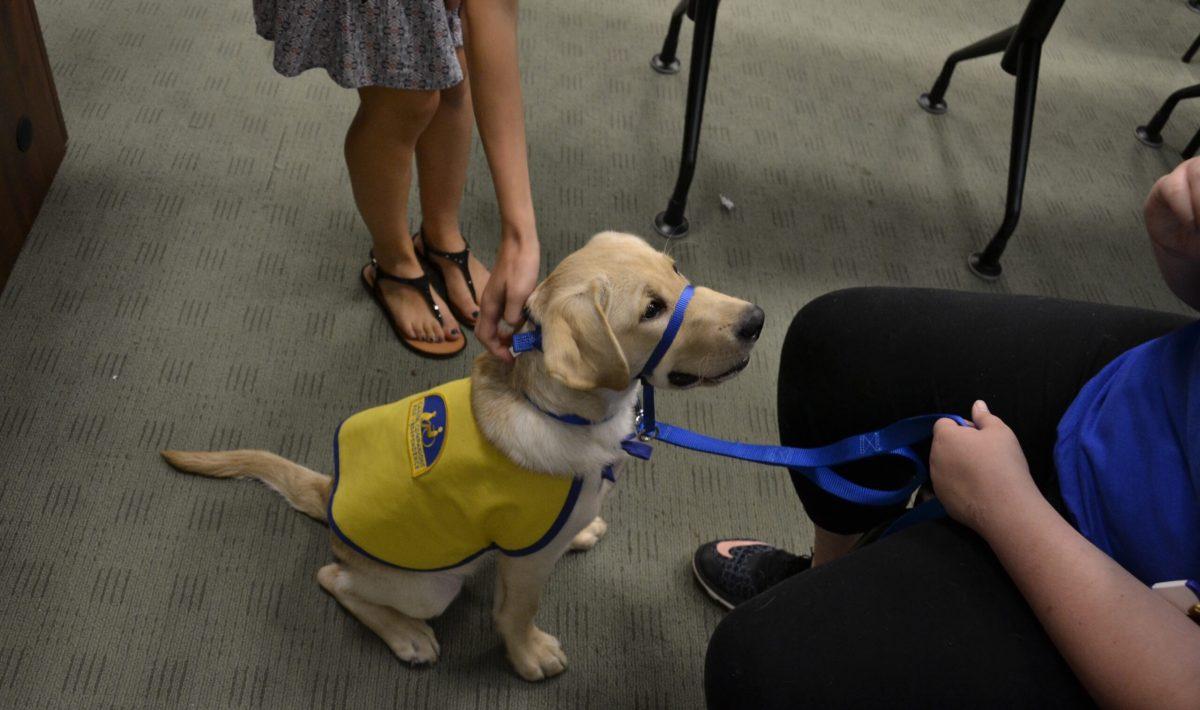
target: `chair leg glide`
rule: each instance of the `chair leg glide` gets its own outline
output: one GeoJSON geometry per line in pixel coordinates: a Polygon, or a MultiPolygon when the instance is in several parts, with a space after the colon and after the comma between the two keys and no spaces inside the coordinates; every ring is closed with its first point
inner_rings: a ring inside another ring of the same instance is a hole
{"type": "Polygon", "coordinates": [[[658,73],[669,75],[678,73],[681,64],[676,56],[679,36],[684,16],[687,11],[690,0],[681,0],[671,14],[671,18],[661,51],[653,56],[650,62],[651,68],[658,73]]]}
{"type": "MultiPolygon", "coordinates": [[[[1163,139],[1161,133],[1177,105],[1184,100],[1200,98],[1200,83],[1179,90],[1171,94],[1164,102],[1148,123],[1135,129],[1135,134],[1141,143],[1154,148],[1160,148],[1163,144],[1163,139]]],[[[1195,139],[1187,147],[1194,149],[1190,152],[1195,153],[1195,139]]],[[[1185,149],[1185,158],[1190,157],[1185,149]]]]}

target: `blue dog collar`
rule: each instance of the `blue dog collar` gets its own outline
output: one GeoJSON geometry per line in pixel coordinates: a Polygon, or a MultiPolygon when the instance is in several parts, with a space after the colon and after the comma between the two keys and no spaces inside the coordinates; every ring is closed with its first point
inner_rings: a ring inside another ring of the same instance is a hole
{"type": "MultiPolygon", "coordinates": [[[[681,328],[695,290],[693,285],[687,283],[678,297],[667,325],[659,341],[638,375],[643,387],[643,401],[637,419],[637,434],[644,442],[652,437],[657,428],[654,417],[654,391],[649,379],[675,340],[681,328]]],[[[510,350],[514,356],[536,350],[542,350],[541,326],[531,319],[534,329],[514,334],[510,350]]],[[[541,412],[563,423],[574,425],[588,425],[594,423],[575,414],[557,414],[541,408],[530,400],[531,404],[541,412]]],[[[635,455],[641,458],[649,458],[648,447],[641,446],[635,455]]]]}
{"type": "Polygon", "coordinates": [[[565,424],[576,426],[589,426],[606,422],[613,418],[611,416],[599,421],[593,421],[575,414],[557,414],[542,407],[535,402],[526,394],[524,394],[525,399],[536,409],[543,414],[565,424]]]}
{"type": "MultiPolygon", "coordinates": [[[[648,380],[671,346],[681,328],[688,307],[694,294],[694,287],[687,283],[676,302],[671,317],[659,341],[638,376],[643,386],[643,400],[636,416],[635,432],[626,437],[620,444],[627,454],[645,460],[651,459],[652,447],[646,442],[650,439],[644,427],[645,422],[654,422],[653,389],[648,380]]],[[[542,337],[540,325],[530,319],[533,329],[514,335],[510,349],[514,356],[535,350],[542,351],[542,337]]],[[[576,426],[586,426],[601,423],[592,421],[575,414],[559,414],[542,408],[525,395],[527,401],[541,413],[565,424],[576,426]]]]}

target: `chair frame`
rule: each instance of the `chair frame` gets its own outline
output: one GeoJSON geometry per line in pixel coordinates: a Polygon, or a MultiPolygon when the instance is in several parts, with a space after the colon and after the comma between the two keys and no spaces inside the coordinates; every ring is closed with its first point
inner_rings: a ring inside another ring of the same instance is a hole
{"type": "MultiPolygon", "coordinates": [[[[949,55],[931,90],[918,99],[923,109],[934,114],[946,113],[945,97],[955,66],[963,61],[1003,52],[1001,68],[1016,78],[1012,135],[1005,215],[1001,226],[984,250],[971,256],[967,262],[973,272],[986,279],[997,279],[1001,273],[1000,258],[1019,221],[1033,120],[1042,47],[1065,0],[1030,0],[1020,21],[1015,25],[949,55]]],[[[705,99],[720,0],[679,0],[673,11],[661,49],[651,60],[651,67],[660,74],[676,74],[681,70],[677,51],[679,38],[685,16],[694,22],[692,49],[680,164],[674,188],[666,206],[654,219],[655,230],[664,238],[673,239],[685,237],[690,231],[686,206],[697,163],[705,99]]]]}
{"type": "MultiPolygon", "coordinates": [[[[1177,90],[1167,98],[1149,122],[1135,129],[1135,134],[1142,143],[1153,148],[1161,148],[1163,144],[1161,133],[1174,109],[1181,101],[1194,98],[1200,98],[1200,84],[1177,90]]],[[[1187,160],[1195,156],[1200,149],[1200,131],[1199,129],[1181,153],[1182,159],[1187,160]]],[[[1200,36],[1199,34],[1182,57],[1182,62],[1190,63],[1200,49],[1200,36]]],[[[1188,5],[1200,13],[1200,0],[1191,0],[1188,5]]]]}
{"type": "MultiPolygon", "coordinates": [[[[1200,34],[1196,38],[1190,46],[1188,50],[1186,50],[1182,58],[1182,62],[1186,63],[1190,63],[1200,48],[1200,34]]],[[[1196,1],[1200,3],[1200,0],[1196,1]]]]}
{"type": "Polygon", "coordinates": [[[668,29],[660,52],[651,59],[651,67],[660,74],[677,74],[681,66],[676,53],[684,16],[694,20],[693,43],[686,100],[681,158],[675,185],[665,210],[659,213],[654,220],[655,229],[663,238],[674,239],[685,237],[689,231],[689,223],[685,215],[687,201],[697,162],[706,91],[715,32],[716,20],[720,0],[680,0],[672,13],[668,29]]]}
{"type": "Polygon", "coordinates": [[[1063,5],[1066,0],[1030,0],[1019,23],[950,54],[930,91],[918,97],[918,104],[929,113],[939,115],[948,111],[944,97],[955,68],[959,62],[1003,52],[1001,68],[1016,78],[1006,202],[1003,220],[998,230],[983,250],[969,255],[968,265],[973,273],[987,280],[998,279],[1002,272],[1001,258],[1020,218],[1033,122],[1042,47],[1063,5]]]}

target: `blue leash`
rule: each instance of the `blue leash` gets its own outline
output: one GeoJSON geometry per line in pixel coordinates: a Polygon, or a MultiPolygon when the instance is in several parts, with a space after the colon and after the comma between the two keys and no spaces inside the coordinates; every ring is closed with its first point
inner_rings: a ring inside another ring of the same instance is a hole
{"type": "MultiPolygon", "coordinates": [[[[972,426],[967,420],[952,414],[923,415],[902,420],[876,431],[852,436],[827,446],[808,448],[762,445],[720,439],[656,421],[654,391],[650,378],[680,330],[695,289],[689,283],[680,294],[664,333],[638,377],[642,384],[642,400],[635,433],[621,443],[626,452],[639,458],[649,459],[652,452],[651,441],[658,441],[695,451],[774,466],[786,467],[806,478],[823,491],[848,502],[871,506],[888,506],[902,504],[922,485],[929,480],[928,467],[911,446],[931,437],[934,422],[946,417],[963,426],[972,426]],[[906,459],[913,465],[914,475],[898,489],[876,489],[851,482],[834,471],[833,466],[878,456],[893,456],[906,459]]],[[[885,535],[912,524],[946,514],[944,508],[934,499],[918,506],[895,522],[885,535]]],[[[540,328],[514,335],[512,350],[515,355],[542,347],[540,328]]],[[[567,424],[584,425],[593,423],[577,415],[552,413],[538,408],[546,414],[567,424]]]]}
{"type": "Polygon", "coordinates": [[[718,439],[660,422],[653,430],[638,434],[644,440],[655,440],[696,451],[774,466],[786,467],[806,478],[823,491],[848,502],[872,506],[888,506],[904,503],[915,490],[929,480],[928,468],[910,446],[931,437],[933,423],[942,418],[950,418],[963,425],[968,425],[959,417],[952,415],[925,415],[902,420],[878,431],[852,436],[830,445],[810,449],[791,447],[752,444],[718,439]],[[913,465],[914,475],[898,489],[876,489],[851,482],[834,471],[833,466],[877,456],[893,456],[906,459],[913,465]]]}

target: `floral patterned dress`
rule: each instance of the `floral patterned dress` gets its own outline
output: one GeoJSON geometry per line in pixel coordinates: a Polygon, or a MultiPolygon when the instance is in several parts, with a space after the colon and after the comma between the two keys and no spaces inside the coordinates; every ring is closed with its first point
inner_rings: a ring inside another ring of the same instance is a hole
{"type": "Polygon", "coordinates": [[[444,0],[252,0],[257,33],[274,44],[274,69],[286,76],[295,76],[311,68],[324,68],[335,82],[344,87],[380,86],[408,90],[438,90],[451,87],[462,81],[463,75],[455,50],[463,44],[458,12],[447,10],[444,0]]]}

